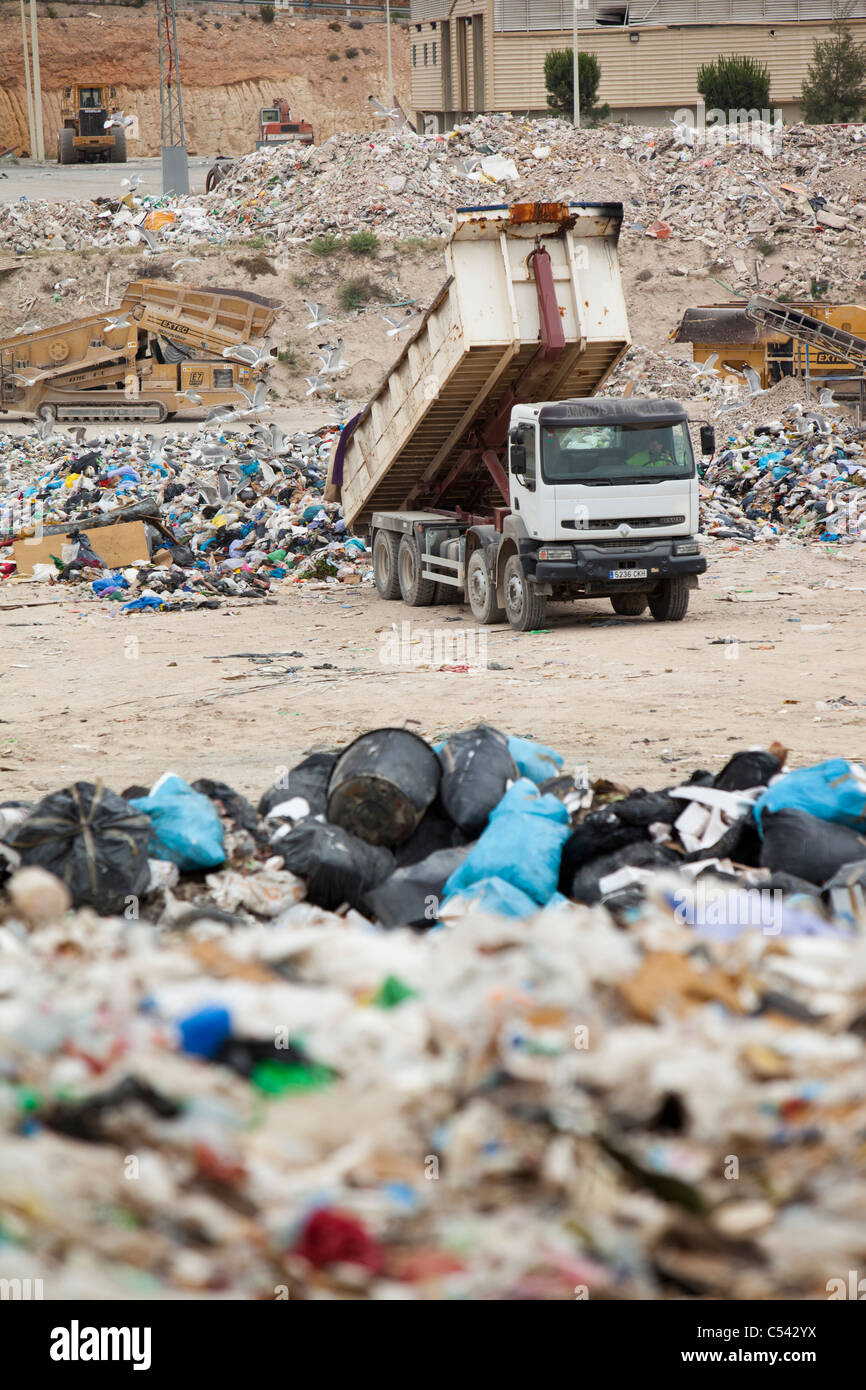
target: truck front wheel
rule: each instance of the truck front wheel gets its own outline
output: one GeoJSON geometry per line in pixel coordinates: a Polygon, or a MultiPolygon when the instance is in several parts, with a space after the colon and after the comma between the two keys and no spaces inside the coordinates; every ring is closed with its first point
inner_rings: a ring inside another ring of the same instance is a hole
{"type": "Polygon", "coordinates": [[[615,613],[624,616],[639,616],[646,610],[648,603],[647,595],[640,593],[625,593],[611,596],[611,604],[615,613]]]}
{"type": "Polygon", "coordinates": [[[486,625],[503,622],[505,615],[504,610],[497,601],[496,589],[484,551],[477,548],[470,556],[467,568],[466,590],[471,612],[478,623],[486,625]]]}
{"type": "Polygon", "coordinates": [[[546,612],[546,597],[542,595],[529,583],[518,555],[512,555],[507,561],[504,574],[505,613],[512,628],[517,631],[532,631],[544,625],[546,612]]]}
{"type": "Polygon", "coordinates": [[[399,537],[394,533],[382,529],[376,532],[373,544],[373,566],[375,583],[380,596],[386,600],[398,600],[401,596],[398,568],[399,537]]]}
{"type": "Polygon", "coordinates": [[[124,130],[118,129],[115,132],[114,144],[110,148],[108,155],[108,160],[113,163],[123,163],[127,162],[127,152],[126,135],[124,130]]]}
{"type": "Polygon", "coordinates": [[[680,621],[686,616],[689,600],[689,589],[686,577],[678,576],[663,581],[657,593],[649,596],[649,604],[652,616],[657,621],[680,621]]]}
{"type": "Polygon", "coordinates": [[[422,558],[419,546],[414,537],[405,534],[399,542],[398,561],[399,589],[404,602],[411,606],[428,606],[433,603],[437,586],[436,581],[421,577],[422,558]]]}
{"type": "Polygon", "coordinates": [[[74,144],[75,132],[73,128],[65,127],[58,132],[58,163],[68,165],[76,162],[76,153],[74,144]]]}

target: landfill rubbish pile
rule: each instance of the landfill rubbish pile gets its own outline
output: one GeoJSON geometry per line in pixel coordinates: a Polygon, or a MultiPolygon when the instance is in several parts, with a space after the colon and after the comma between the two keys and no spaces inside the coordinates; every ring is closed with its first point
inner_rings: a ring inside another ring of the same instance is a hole
{"type": "Polygon", "coordinates": [[[669,129],[611,126],[579,130],[559,119],[528,121],[505,115],[481,115],[444,135],[415,134],[408,126],[366,135],[340,134],[305,152],[291,147],[256,152],[234,162],[212,194],[181,198],[127,197],[60,204],[26,200],[0,207],[0,248],[19,254],[35,249],[73,249],[138,244],[148,251],[204,243],[221,245],[259,236],[276,243],[369,227],[394,239],[447,235],[454,207],[507,193],[509,201],[588,197],[623,201],[627,212],[623,236],[699,243],[737,283],[752,283],[756,245],[773,242],[780,259],[768,263],[762,278],[776,293],[802,293],[804,276],[826,280],[833,293],[852,289],[862,276],[862,243],[866,205],[862,198],[863,128],[794,126],[769,132],[758,121],[715,132],[672,123],[669,129]]]}
{"type": "Polygon", "coordinates": [[[721,771],[651,791],[564,770],[556,750],[479,725],[431,745],[407,730],[373,730],[344,749],[311,754],[264,793],[256,808],[223,783],[164,776],[150,789],[77,782],[36,803],[0,803],[0,1040],[0,1277],[42,1278],[45,1298],[161,1297],[443,1299],[826,1298],[828,1283],[866,1258],[866,1189],[862,1161],[866,1043],[866,770],[842,758],[787,771],[785,748],[738,752],[721,771]]]}
{"type": "Polygon", "coordinates": [[[24,439],[0,433],[0,578],[20,573],[19,562],[28,558],[28,539],[47,545],[47,553],[26,577],[49,581],[86,583],[97,598],[118,600],[126,612],[218,604],[220,597],[263,597],[278,583],[311,580],[357,583],[371,570],[363,541],[348,535],[339,505],[321,500],[328,458],[337,426],[285,438],[276,426],[242,433],[197,434],[179,431],[159,439],[140,433],[107,433],[87,442],[49,428],[45,437],[35,432],[24,439]],[[100,542],[111,538],[111,522],[142,521],[147,555],[116,569],[100,557],[100,542]]]}
{"type": "MultiPolygon", "coordinates": [[[[776,414],[774,402],[762,411],[760,397],[753,404],[745,426],[729,432],[725,415],[717,428],[718,448],[703,472],[701,488],[701,528],[704,534],[742,540],[773,541],[780,538],[848,544],[866,539],[866,431],[823,413],[823,407],[795,404],[776,414]]],[[[780,389],[774,388],[767,395],[768,399],[780,389]]],[[[790,392],[789,382],[779,385],[790,392]]]]}

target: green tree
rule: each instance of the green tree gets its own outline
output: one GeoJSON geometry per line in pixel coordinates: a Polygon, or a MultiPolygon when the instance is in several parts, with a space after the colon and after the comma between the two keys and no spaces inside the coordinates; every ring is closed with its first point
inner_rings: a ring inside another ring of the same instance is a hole
{"type": "Polygon", "coordinates": [[[813,60],[808,69],[808,76],[802,85],[801,98],[805,120],[810,123],[846,122],[861,120],[866,106],[866,45],[855,45],[850,31],[841,17],[837,16],[831,26],[832,37],[824,42],[816,41],[813,51],[813,60]]]}
{"type": "Polygon", "coordinates": [[[707,106],[727,112],[734,110],[764,110],[770,107],[770,76],[766,65],[750,57],[731,55],[720,57],[713,62],[701,65],[697,74],[697,87],[707,106]]]}
{"type": "MultiPolygon", "coordinates": [[[[545,84],[548,95],[548,109],[571,120],[573,114],[573,49],[550,50],[545,57],[545,84]]],[[[579,52],[578,57],[579,83],[579,102],[581,117],[593,122],[605,119],[611,113],[609,104],[596,105],[596,98],[601,77],[601,69],[597,58],[593,53],[579,52]]]]}

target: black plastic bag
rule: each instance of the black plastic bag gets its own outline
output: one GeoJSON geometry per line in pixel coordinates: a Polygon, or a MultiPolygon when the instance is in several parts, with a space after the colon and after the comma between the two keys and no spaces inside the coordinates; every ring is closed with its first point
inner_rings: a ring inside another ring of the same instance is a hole
{"type": "Polygon", "coordinates": [[[866,838],[847,826],[820,819],[798,809],[785,807],[773,812],[764,810],[761,817],[763,836],[761,865],[772,870],[794,874],[816,885],[823,885],[844,865],[866,858],[866,838]]]}
{"type": "Polygon", "coordinates": [[[149,883],[148,848],[152,828],[150,819],[115,793],[99,783],[78,782],[41,800],[7,840],[21,855],[22,864],[42,866],[68,885],[74,906],[90,905],[105,914],[123,911],[128,897],[143,895],[149,883]]]}
{"type": "Polygon", "coordinates": [[[456,848],[467,843],[467,838],[459,827],[455,825],[442,807],[441,801],[438,797],[425,814],[415,831],[405,842],[394,849],[395,860],[398,867],[418,863],[437,851],[456,848]]]}
{"type": "Polygon", "coordinates": [[[663,868],[681,863],[681,857],[672,851],[651,841],[637,841],[614,853],[599,855],[579,868],[572,881],[568,895],[578,902],[593,904],[602,900],[603,895],[599,886],[602,879],[624,867],[663,868]]]}
{"type": "Polygon", "coordinates": [[[491,726],[480,724],[472,729],[454,734],[438,752],[443,771],[439,794],[445,811],[464,833],[473,838],[480,834],[486,825],[491,812],[504,795],[507,781],[518,779],[519,772],[509,751],[506,736],[491,726]]]}
{"type": "Polygon", "coordinates": [[[388,849],[371,845],[338,826],[308,818],[282,837],[273,848],[283,855],[286,868],[307,880],[307,899],[325,909],[334,910],[346,902],[363,911],[362,902],[365,894],[387,877],[394,870],[394,857],[388,849]]]}
{"type": "Polygon", "coordinates": [[[259,814],[263,817],[280,804],[299,797],[307,801],[310,815],[324,814],[326,808],[328,787],[333,769],[339,757],[338,753],[323,752],[311,754],[289,772],[285,785],[275,785],[263,793],[258,804],[259,814]]]}
{"type": "Polygon", "coordinates": [[[235,828],[245,830],[254,835],[262,834],[260,817],[249,801],[242,795],[223,782],[202,777],[192,784],[194,790],[203,794],[216,803],[230,820],[235,828]]]}
{"type": "Polygon", "coordinates": [[[686,853],[682,862],[691,863],[714,858],[722,859],[729,858],[738,864],[753,867],[759,866],[762,862],[762,843],[751,807],[724,832],[720,839],[709,846],[686,853]]]}
{"type": "Polygon", "coordinates": [[[574,877],[580,868],[600,855],[609,856],[633,843],[645,842],[647,838],[643,828],[625,825],[610,807],[602,807],[588,815],[573,831],[563,845],[559,874],[559,891],[569,896],[574,877]]]}
{"type": "Polygon", "coordinates": [[[754,787],[767,785],[771,779],[780,771],[781,765],[779,759],[772,753],[762,750],[745,750],[734,755],[716,777],[713,785],[719,789],[729,791],[747,790],[754,787]]]}
{"type": "Polygon", "coordinates": [[[385,927],[401,926],[432,927],[439,918],[438,904],[442,897],[445,883],[469,852],[469,846],[439,849],[423,860],[400,867],[366,895],[365,905],[385,927]]]}

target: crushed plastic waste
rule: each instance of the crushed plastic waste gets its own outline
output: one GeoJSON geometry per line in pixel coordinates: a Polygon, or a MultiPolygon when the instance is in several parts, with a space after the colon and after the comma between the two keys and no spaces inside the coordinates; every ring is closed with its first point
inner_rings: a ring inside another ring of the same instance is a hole
{"type": "Polygon", "coordinates": [[[347,533],[339,505],[321,499],[329,452],[338,426],[284,438],[278,429],[198,434],[179,431],[159,439],[140,433],[107,433],[80,446],[61,430],[44,440],[36,433],[23,440],[0,431],[0,577],[17,574],[15,541],[26,559],[28,538],[48,543],[57,534],[57,548],[49,563],[37,565],[33,578],[85,586],[97,599],[117,601],[126,613],[219,603],[220,597],[264,598],[277,586],[303,582],[345,583],[366,581],[372,573],[363,542],[347,533]],[[144,524],[149,556],[115,569],[100,558],[100,537],[110,540],[110,522],[137,521],[144,524]]]}
{"type": "MultiPolygon", "coordinates": [[[[563,771],[539,784],[513,768],[470,844],[443,803],[454,736],[441,745],[442,787],[411,835],[392,852],[326,820],[329,787],[343,749],[308,757],[254,807],[219,781],[194,785],[219,820],[225,865],[216,870],[155,861],[156,808],[80,782],[32,806],[12,799],[0,805],[0,1051],[0,1272],[44,1279],[47,1298],[153,1297],[326,1298],[574,1298],[576,1287],[603,1298],[826,1298],[826,1279],[864,1259],[863,1070],[866,1045],[866,840],[853,826],[860,769],[846,761],[789,769],[786,749],[742,750],[717,775],[697,768],[688,780],[643,789],[563,771]]],[[[464,731],[460,805],[490,796],[485,757],[561,762],[555,751],[482,727],[464,731]]]]}

